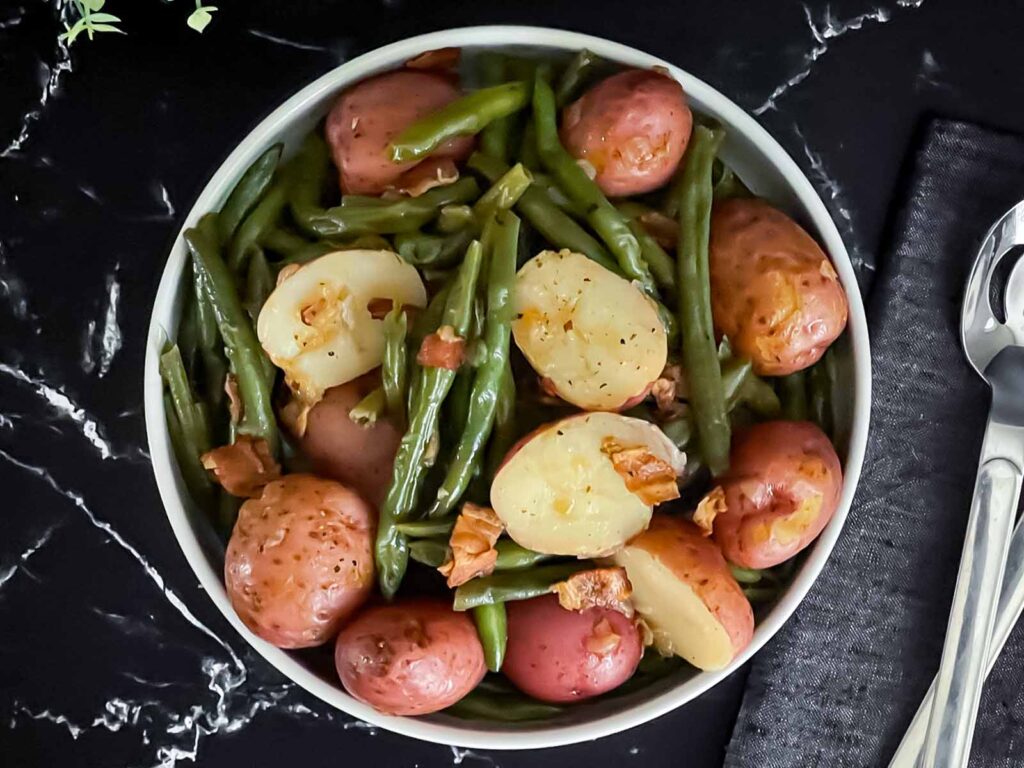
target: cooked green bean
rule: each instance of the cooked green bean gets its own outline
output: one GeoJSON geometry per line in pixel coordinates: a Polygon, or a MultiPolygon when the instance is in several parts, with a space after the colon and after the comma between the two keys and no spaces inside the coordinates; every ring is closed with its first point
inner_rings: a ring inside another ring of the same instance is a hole
{"type": "Polygon", "coordinates": [[[406,262],[416,266],[451,267],[460,261],[465,250],[476,235],[475,228],[467,228],[447,235],[438,235],[415,231],[396,234],[394,238],[395,249],[406,262]]]}
{"type": "MultiPolygon", "coordinates": [[[[510,117],[504,117],[493,120],[484,127],[480,134],[480,147],[482,151],[504,162],[509,160],[510,117]]],[[[507,60],[505,56],[494,52],[486,52],[481,57],[481,72],[483,85],[489,87],[498,85],[506,81],[506,70],[507,60]]]]}
{"type": "Polygon", "coordinates": [[[443,207],[439,210],[436,225],[438,231],[444,234],[452,234],[475,226],[476,218],[472,207],[468,205],[449,205],[443,207]]]}
{"type": "Polygon", "coordinates": [[[491,438],[488,446],[486,479],[492,479],[496,473],[498,468],[516,439],[515,409],[516,405],[516,386],[510,362],[506,361],[499,384],[493,429],[491,438]]]}
{"type": "Polygon", "coordinates": [[[409,555],[414,561],[431,568],[439,568],[448,558],[449,548],[446,542],[428,538],[421,538],[407,543],[409,555]]]}
{"type": "Polygon", "coordinates": [[[199,345],[204,350],[211,350],[216,349],[220,341],[220,335],[215,314],[205,287],[198,271],[193,268],[192,272],[199,345]]]}
{"type": "Polygon", "coordinates": [[[559,142],[553,92],[544,78],[538,75],[535,79],[533,93],[533,108],[538,150],[543,165],[554,177],[568,197],[587,210],[587,218],[591,226],[615,257],[621,271],[628,279],[637,281],[645,291],[656,296],[656,288],[651,274],[643,260],[639,243],[629,227],[626,219],[608,200],[597,185],[565,150],[559,142]]]}
{"type": "Polygon", "coordinates": [[[314,224],[323,214],[322,200],[324,188],[330,173],[329,148],[318,130],[309,133],[303,141],[297,153],[286,166],[283,175],[287,189],[288,205],[296,224],[308,234],[317,235],[314,224]]]}
{"type": "Polygon", "coordinates": [[[245,260],[251,253],[254,247],[260,244],[265,234],[275,227],[279,218],[287,203],[287,191],[283,183],[276,183],[271,187],[263,198],[244,220],[231,240],[228,249],[227,262],[229,267],[236,272],[242,268],[245,260]]]}
{"type": "Polygon", "coordinates": [[[463,178],[453,183],[432,189],[416,198],[403,198],[378,206],[338,206],[330,208],[315,216],[310,221],[311,228],[318,236],[325,237],[352,236],[368,234],[391,234],[416,230],[436,217],[441,208],[448,205],[472,202],[479,196],[479,186],[473,178],[463,178]]]}
{"type": "Polygon", "coordinates": [[[266,248],[284,257],[290,257],[313,244],[303,237],[287,229],[276,227],[264,234],[263,243],[266,248]]]}
{"type": "Polygon", "coordinates": [[[182,477],[191,496],[201,509],[208,510],[212,507],[214,488],[205,469],[200,462],[201,451],[186,435],[176,411],[176,407],[170,395],[164,392],[164,404],[169,437],[182,477]]]}
{"type": "MultiPolygon", "coordinates": [[[[550,243],[556,248],[565,248],[585,255],[613,272],[619,273],[618,266],[602,245],[578,225],[573,219],[558,208],[543,191],[532,186],[523,193],[516,206],[516,210],[550,243]]],[[[468,167],[479,173],[489,181],[494,182],[508,171],[507,167],[495,159],[478,152],[472,155],[467,162],[468,167]]]]}
{"type": "Polygon", "coordinates": [[[349,412],[349,418],[355,423],[362,426],[368,426],[376,423],[384,414],[386,410],[386,397],[383,387],[377,387],[372,390],[351,408],[349,412]]]}
{"type": "Polygon", "coordinates": [[[718,360],[711,314],[708,251],[712,199],[711,167],[723,134],[699,125],[694,128],[685,157],[679,207],[680,233],[678,252],[679,322],[682,339],[682,354],[688,381],[690,403],[704,458],[714,475],[720,475],[728,466],[730,442],[730,423],[728,418],[720,364],[718,360]]]}
{"type": "Polygon", "coordinates": [[[532,117],[527,117],[524,123],[518,157],[519,161],[526,167],[531,170],[537,169],[541,167],[541,162],[537,147],[536,128],[532,117]]]}
{"type": "Polygon", "coordinates": [[[413,538],[426,538],[440,536],[447,537],[451,532],[455,523],[455,517],[453,516],[445,519],[431,520],[423,520],[406,523],[400,523],[396,525],[397,530],[408,537],[413,538]]]}
{"type": "Polygon", "coordinates": [[[781,411],[781,404],[778,396],[770,384],[751,372],[742,383],[736,398],[737,404],[745,405],[757,416],[768,418],[778,416],[781,411]]]}
{"type": "Polygon", "coordinates": [[[556,105],[560,108],[565,106],[575,99],[580,93],[585,85],[593,75],[595,69],[601,60],[597,55],[586,49],[582,49],[574,55],[567,65],[560,78],[556,90],[556,105]]]}
{"type": "Polygon", "coordinates": [[[495,571],[514,571],[532,567],[548,560],[552,560],[552,555],[540,553],[525,548],[510,539],[502,538],[496,544],[497,556],[495,571]]]}
{"type": "Polygon", "coordinates": [[[839,399],[832,396],[838,377],[838,364],[836,358],[835,345],[833,344],[826,352],[823,358],[823,362],[827,378],[829,395],[827,401],[827,406],[829,429],[827,433],[831,440],[835,443],[841,422],[838,407],[839,399]]]}
{"type": "Polygon", "coordinates": [[[681,450],[687,447],[691,440],[693,435],[693,426],[688,414],[667,421],[660,425],[663,433],[681,450]]]}
{"type": "Polygon", "coordinates": [[[738,566],[732,563],[728,563],[734,579],[741,584],[755,584],[762,580],[763,576],[763,571],[759,569],[751,569],[738,566]]]}
{"type": "Polygon", "coordinates": [[[408,329],[408,317],[403,308],[396,304],[383,320],[384,342],[384,350],[382,360],[382,385],[389,414],[396,424],[404,425],[406,418],[406,404],[408,380],[408,365],[406,341],[408,329]]]}
{"type": "Polygon", "coordinates": [[[265,357],[252,325],[242,306],[232,274],[215,248],[204,233],[196,229],[185,231],[185,239],[192,253],[194,267],[201,275],[204,289],[211,300],[227,355],[237,379],[244,412],[242,422],[238,426],[239,432],[265,438],[272,454],[278,454],[279,436],[264,361],[265,357]]]}
{"type": "Polygon", "coordinates": [[[553,180],[550,176],[544,173],[535,172],[531,170],[533,177],[533,187],[543,190],[547,196],[558,208],[576,219],[585,220],[586,216],[586,211],[569,199],[553,180]]]}
{"type": "Polygon", "coordinates": [[[160,357],[160,372],[171,398],[181,429],[188,444],[195,447],[198,456],[212,448],[209,425],[200,404],[192,391],[178,345],[171,345],[160,357]]]}
{"type": "Polygon", "coordinates": [[[480,198],[474,205],[473,210],[478,222],[486,222],[497,210],[508,210],[514,206],[530,186],[532,178],[529,172],[520,164],[516,164],[499,178],[480,198]]]}
{"type": "Polygon", "coordinates": [[[442,712],[461,718],[508,722],[519,722],[547,719],[560,713],[562,709],[557,706],[538,702],[521,694],[494,694],[476,689],[442,712]]]}
{"type": "Polygon", "coordinates": [[[527,570],[496,573],[486,577],[474,579],[456,588],[453,607],[457,611],[464,611],[482,605],[528,599],[549,593],[553,585],[588,567],[588,562],[575,561],[573,562],[542,566],[527,570]]]}
{"type": "Polygon", "coordinates": [[[229,242],[244,219],[261,199],[270,185],[283,149],[283,144],[276,143],[259,156],[241,176],[221,209],[218,219],[218,235],[221,242],[229,242]]]}
{"type": "Polygon", "coordinates": [[[437,498],[428,513],[429,518],[443,516],[455,506],[465,492],[479,463],[484,446],[493,428],[502,378],[509,360],[510,334],[512,315],[512,293],[515,277],[520,223],[518,218],[508,212],[502,212],[495,217],[493,230],[487,234],[491,251],[488,255],[489,271],[487,278],[487,306],[484,342],[487,352],[486,360],[477,370],[473,380],[465,426],[445,478],[437,492],[437,498]]]}
{"type": "Polygon", "coordinates": [[[655,238],[651,236],[639,221],[633,217],[628,217],[627,221],[630,229],[636,238],[640,246],[643,258],[657,282],[667,297],[674,298],[676,294],[676,267],[673,260],[660,245],[655,238]]]}
{"type": "Polygon", "coordinates": [[[811,367],[808,372],[809,408],[811,418],[826,434],[830,434],[832,429],[830,407],[831,384],[823,361],[811,367]]]}
{"type": "Polygon", "coordinates": [[[275,286],[275,278],[262,250],[257,247],[253,252],[250,258],[247,273],[246,308],[254,322],[255,322],[263,305],[275,286]]]}
{"type": "Polygon", "coordinates": [[[196,361],[200,346],[199,337],[198,302],[194,291],[191,265],[190,263],[186,265],[186,276],[182,288],[184,295],[176,340],[186,365],[186,369],[194,373],[196,361]]]}
{"type": "Polygon", "coordinates": [[[393,162],[400,163],[422,159],[450,139],[460,136],[477,134],[492,121],[511,115],[526,106],[529,96],[529,86],[523,82],[509,82],[472,92],[413,123],[392,140],[389,146],[389,156],[393,162]]]}
{"type": "Polygon", "coordinates": [[[779,593],[779,589],[773,586],[771,587],[744,587],[742,590],[749,602],[756,604],[769,602],[775,599],[779,593]]]}
{"type": "MultiPolygon", "coordinates": [[[[455,371],[443,368],[428,367],[422,369],[413,408],[410,409],[409,426],[401,441],[395,458],[392,481],[380,510],[376,548],[376,560],[381,591],[389,599],[393,597],[399,586],[405,571],[408,558],[407,540],[394,526],[400,522],[406,522],[414,507],[427,467],[425,460],[428,446],[436,430],[441,408],[455,378],[455,371]]],[[[476,240],[470,246],[445,302],[441,325],[451,327],[455,335],[463,338],[467,335],[482,257],[482,248],[476,240]]]]}
{"type": "Polygon", "coordinates": [[[784,417],[789,420],[801,421],[808,419],[807,383],[805,371],[798,371],[778,379],[779,392],[784,417]]]}
{"type": "Polygon", "coordinates": [[[339,248],[336,244],[326,241],[320,241],[311,243],[297,250],[277,263],[279,267],[294,264],[301,265],[314,260],[325,254],[339,250],[339,248]]]}
{"type": "Polygon", "coordinates": [[[507,644],[507,614],[504,603],[500,602],[478,606],[473,609],[473,616],[479,638],[483,649],[486,666],[492,672],[498,672],[501,668],[505,655],[507,644]]]}
{"type": "Polygon", "coordinates": [[[734,197],[751,197],[750,191],[729,166],[719,159],[716,159],[713,171],[713,184],[714,190],[713,197],[715,202],[734,197]]]}

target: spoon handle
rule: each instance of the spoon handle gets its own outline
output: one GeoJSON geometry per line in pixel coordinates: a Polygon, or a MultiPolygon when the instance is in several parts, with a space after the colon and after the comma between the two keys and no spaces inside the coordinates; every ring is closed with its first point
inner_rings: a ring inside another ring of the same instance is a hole
{"type": "Polygon", "coordinates": [[[994,627],[997,604],[1009,547],[1011,530],[1021,489],[1021,429],[998,422],[990,415],[983,445],[961,562],[935,688],[935,695],[924,743],[923,765],[933,768],[965,768],[968,762],[975,721],[994,627]]]}

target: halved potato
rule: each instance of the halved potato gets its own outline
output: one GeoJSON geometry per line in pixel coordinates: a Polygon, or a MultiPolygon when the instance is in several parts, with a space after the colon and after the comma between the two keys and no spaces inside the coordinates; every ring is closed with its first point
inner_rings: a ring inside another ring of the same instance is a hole
{"type": "Polygon", "coordinates": [[[300,400],[310,406],[319,401],[326,389],[348,382],[381,365],[384,342],[381,317],[391,305],[422,307],[426,305],[426,291],[417,270],[392,252],[384,250],[349,250],[327,254],[303,266],[286,277],[271,294],[263,306],[257,322],[258,336],[271,361],[285,372],[287,382],[300,400]]]}
{"type": "Polygon", "coordinates": [[[515,342],[536,371],[559,397],[586,410],[619,410],[644,395],[666,365],[667,335],[653,302],[634,285],[579,253],[544,251],[525,264],[518,272],[514,295],[515,318],[512,327],[515,342]]]}
{"type": "Polygon", "coordinates": [[[647,527],[660,488],[664,499],[678,493],[674,479],[685,468],[685,458],[659,428],[648,422],[611,413],[597,412],[576,415],[544,426],[524,438],[511,451],[493,481],[490,493],[492,507],[505,524],[509,536],[522,546],[541,553],[587,557],[606,556],[647,527]],[[630,463],[616,465],[615,457],[630,452],[651,471],[636,470],[630,463]]]}
{"type": "Polygon", "coordinates": [[[652,631],[655,645],[662,654],[676,654],[702,670],[723,669],[748,645],[752,637],[754,622],[752,608],[733,576],[720,550],[692,522],[661,515],[652,520],[650,528],[613,555],[614,563],[625,568],[633,590],[632,598],[635,609],[652,631]]]}

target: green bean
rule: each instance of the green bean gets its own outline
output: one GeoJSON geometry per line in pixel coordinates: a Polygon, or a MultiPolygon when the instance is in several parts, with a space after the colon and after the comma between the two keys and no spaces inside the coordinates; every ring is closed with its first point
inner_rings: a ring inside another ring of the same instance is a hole
{"type": "Polygon", "coordinates": [[[529,172],[520,164],[516,164],[499,178],[480,198],[473,207],[477,222],[485,222],[499,210],[508,210],[514,206],[530,186],[532,178],[529,172]]]}
{"type": "Polygon", "coordinates": [[[186,369],[194,374],[196,361],[199,348],[199,335],[198,304],[195,292],[192,288],[191,269],[190,262],[186,267],[187,275],[182,288],[184,295],[176,340],[185,363],[186,369]]]}
{"type": "Polygon", "coordinates": [[[506,722],[519,722],[548,719],[562,712],[561,708],[557,706],[538,702],[521,694],[497,695],[475,689],[442,712],[459,718],[506,722]]]}
{"type": "Polygon", "coordinates": [[[386,396],[382,387],[376,387],[365,396],[350,409],[349,414],[351,421],[361,426],[368,426],[376,423],[384,414],[386,410],[386,396]]]}
{"type": "Polygon", "coordinates": [[[529,86],[523,82],[510,82],[472,92],[413,123],[392,140],[389,146],[389,156],[394,163],[402,163],[421,159],[427,156],[445,142],[455,137],[476,134],[493,121],[517,112],[526,106],[529,96],[529,86]]]}
{"type": "Polygon", "coordinates": [[[805,371],[797,371],[788,375],[779,378],[778,383],[784,418],[788,420],[801,421],[808,419],[807,384],[805,371]]]}
{"type": "Polygon", "coordinates": [[[744,183],[736,176],[733,170],[721,160],[716,159],[713,171],[713,186],[714,190],[713,197],[715,202],[735,197],[750,197],[751,193],[744,183]]]}
{"type": "Polygon", "coordinates": [[[396,304],[383,320],[384,348],[382,362],[382,385],[389,414],[396,424],[404,425],[406,418],[406,403],[408,379],[408,366],[406,340],[408,329],[408,318],[403,308],[396,304]]]}
{"type": "Polygon", "coordinates": [[[756,416],[772,418],[778,415],[781,411],[781,404],[778,396],[769,383],[752,373],[742,383],[736,399],[738,403],[747,406],[756,416]]]}
{"type": "Polygon", "coordinates": [[[756,604],[769,602],[773,600],[778,596],[779,592],[778,587],[744,587],[742,591],[747,598],[749,602],[756,604]]]}
{"type": "Polygon", "coordinates": [[[660,245],[655,238],[651,236],[639,221],[631,217],[626,220],[630,229],[639,243],[644,260],[649,268],[655,279],[668,297],[674,298],[676,294],[675,264],[673,260],[660,245]]]}
{"type": "MultiPolygon", "coordinates": [[[[376,548],[376,559],[381,592],[390,600],[396,592],[404,574],[408,558],[408,547],[405,537],[394,528],[397,523],[406,522],[413,508],[427,468],[426,457],[428,446],[436,430],[441,407],[453,383],[455,371],[443,368],[430,367],[422,370],[414,407],[410,411],[409,426],[399,445],[395,460],[391,484],[380,511],[376,548]]],[[[470,247],[445,302],[441,325],[451,327],[456,335],[463,338],[467,335],[482,257],[480,242],[474,242],[470,247]]]]}
{"type": "Polygon", "coordinates": [[[456,588],[453,606],[455,611],[465,611],[482,605],[528,599],[549,593],[553,585],[588,567],[586,562],[575,561],[573,562],[542,566],[530,570],[504,572],[481,578],[474,579],[456,588]]]}
{"type": "Polygon", "coordinates": [[[241,176],[220,211],[218,219],[218,237],[221,242],[229,242],[246,216],[258,203],[270,185],[283,149],[283,144],[276,143],[259,156],[241,176]]]}
{"type": "Polygon", "coordinates": [[[447,235],[437,235],[419,232],[396,233],[394,240],[395,248],[404,261],[415,266],[450,267],[458,263],[469,244],[476,235],[474,228],[467,228],[447,235]]]}
{"type": "MultiPolygon", "coordinates": [[[[508,162],[509,148],[510,117],[494,119],[480,132],[480,146],[482,151],[504,162],[508,162]]],[[[503,55],[492,52],[487,52],[481,55],[482,83],[486,86],[494,86],[506,81],[506,68],[507,60],[503,55]]]]}
{"type": "Polygon", "coordinates": [[[576,219],[586,220],[586,211],[568,198],[549,175],[531,170],[533,177],[533,187],[543,190],[551,201],[561,210],[576,219]]]}
{"type": "Polygon", "coordinates": [[[392,201],[378,196],[355,194],[346,194],[340,200],[339,207],[379,207],[387,205],[392,201]]]}
{"type": "Polygon", "coordinates": [[[764,575],[762,570],[758,569],[752,569],[746,568],[729,563],[730,570],[734,579],[741,584],[755,584],[761,581],[764,575]]]}
{"type": "Polygon", "coordinates": [[[429,538],[422,538],[407,543],[409,556],[415,561],[431,568],[438,568],[446,561],[449,553],[448,543],[429,538]]]}
{"type": "Polygon", "coordinates": [[[488,449],[486,478],[492,480],[498,468],[516,439],[516,426],[515,422],[516,392],[515,382],[510,361],[506,361],[499,384],[493,429],[488,449]]]}
{"type": "Polygon", "coordinates": [[[282,183],[273,185],[259,203],[249,214],[242,223],[228,246],[227,264],[234,271],[239,271],[255,246],[259,245],[265,234],[274,228],[287,203],[286,188],[282,183]]]}
{"type": "Polygon", "coordinates": [[[693,435],[693,427],[691,419],[688,414],[667,421],[660,425],[663,433],[681,450],[687,447],[691,440],[693,435]]]}
{"type": "Polygon", "coordinates": [[[426,309],[416,315],[409,333],[410,348],[414,358],[424,338],[435,330],[441,324],[448,298],[452,288],[452,283],[447,283],[431,298],[426,309]]]}
{"type": "Polygon", "coordinates": [[[449,205],[441,208],[438,214],[436,225],[438,231],[444,234],[451,234],[462,231],[475,225],[476,220],[472,206],[466,205],[449,205]]]}
{"type": "Polygon", "coordinates": [[[164,351],[159,360],[161,376],[169,392],[182,431],[188,444],[195,447],[197,456],[211,449],[211,437],[208,423],[204,413],[192,391],[178,345],[171,345],[164,351]]]}
{"type": "Polygon", "coordinates": [[[170,395],[164,392],[164,405],[169,437],[177,462],[179,470],[191,497],[201,509],[208,510],[212,507],[214,488],[205,469],[201,463],[200,457],[202,452],[186,435],[176,411],[176,407],[170,395]]]}
{"type": "Polygon", "coordinates": [[[325,241],[310,243],[302,248],[295,251],[278,262],[278,266],[282,267],[292,264],[301,265],[314,260],[325,254],[339,250],[338,245],[325,241]]]}
{"type": "Polygon", "coordinates": [[[265,233],[263,240],[265,247],[283,257],[288,257],[300,252],[313,244],[301,236],[287,229],[276,227],[265,233]]]}
{"type": "Polygon", "coordinates": [[[200,347],[205,350],[211,350],[216,348],[220,340],[220,335],[215,314],[204,286],[199,271],[192,269],[194,294],[196,303],[195,308],[198,331],[198,339],[200,347]]]}
{"type": "Polygon", "coordinates": [[[435,520],[423,520],[406,523],[398,523],[395,528],[401,533],[410,538],[426,538],[438,536],[447,537],[451,532],[455,523],[455,517],[435,520]]]}
{"type": "Polygon", "coordinates": [[[489,269],[487,280],[487,308],[484,341],[487,351],[486,361],[477,370],[473,380],[465,426],[445,478],[437,493],[437,498],[428,513],[428,517],[439,517],[450,511],[466,491],[494,424],[498,403],[501,380],[509,362],[510,334],[512,315],[512,293],[515,277],[520,221],[512,213],[503,212],[496,217],[490,236],[489,269]]]}
{"type": "Polygon", "coordinates": [[[643,260],[639,243],[631,231],[626,220],[608,200],[596,184],[564,149],[559,142],[553,92],[543,77],[537,76],[534,83],[533,104],[538,150],[543,165],[554,177],[567,196],[588,211],[587,218],[591,226],[615,257],[621,271],[628,279],[637,281],[646,292],[656,296],[656,288],[651,274],[643,260]]]}
{"type": "Polygon", "coordinates": [[[338,206],[326,210],[311,219],[311,228],[320,237],[352,236],[368,234],[391,234],[416,230],[436,217],[440,209],[447,205],[465,203],[475,200],[479,195],[479,187],[473,178],[464,178],[450,184],[432,189],[416,198],[403,198],[378,206],[338,206]]]}
{"type": "Polygon", "coordinates": [[[752,373],[752,363],[748,360],[734,357],[720,363],[722,387],[725,396],[726,410],[731,411],[738,403],[738,397],[744,382],[752,373]]]}
{"type": "Polygon", "coordinates": [[[226,396],[225,389],[225,381],[228,370],[228,363],[224,356],[223,346],[213,350],[203,350],[201,355],[202,363],[205,399],[213,414],[220,414],[226,396]]]}
{"type": "Polygon", "coordinates": [[[828,385],[829,395],[827,401],[828,422],[830,427],[826,434],[835,442],[841,424],[840,413],[838,409],[839,398],[833,397],[834,390],[838,379],[838,364],[836,358],[835,345],[833,344],[826,352],[823,359],[828,385]]]}
{"type": "Polygon", "coordinates": [[[504,603],[493,603],[473,608],[473,616],[479,638],[483,649],[486,666],[492,672],[498,672],[501,668],[505,655],[507,644],[507,614],[504,603]]]}
{"type": "Polygon", "coordinates": [[[830,434],[832,429],[830,421],[830,409],[829,405],[831,392],[831,384],[829,380],[828,373],[823,362],[819,362],[810,368],[808,372],[809,408],[811,418],[826,434],[830,434]]]}
{"type": "Polygon", "coordinates": [[[254,323],[258,317],[260,311],[275,286],[275,278],[261,248],[257,247],[253,252],[249,262],[247,274],[246,308],[254,323]]]}
{"type": "Polygon", "coordinates": [[[542,167],[537,145],[536,129],[534,121],[531,117],[527,117],[523,127],[519,153],[519,161],[528,169],[532,170],[542,167]]]}
{"type": "MultiPolygon", "coordinates": [[[[549,242],[556,248],[565,248],[585,255],[613,272],[619,273],[618,267],[603,246],[553,203],[544,192],[531,186],[524,193],[516,205],[516,210],[549,242]]],[[[477,151],[467,161],[467,166],[493,183],[509,170],[504,164],[477,151]]]]}
{"type": "Polygon", "coordinates": [[[529,568],[552,559],[552,555],[537,552],[525,548],[510,539],[501,538],[496,544],[497,556],[495,571],[514,571],[529,568]]]}
{"type": "Polygon", "coordinates": [[[279,436],[264,361],[265,357],[252,325],[241,304],[232,274],[215,248],[204,233],[196,229],[185,231],[185,237],[192,254],[194,267],[201,275],[204,289],[211,300],[227,355],[237,379],[244,412],[242,422],[238,428],[240,432],[264,438],[272,454],[278,454],[279,436]]]}
{"type": "Polygon", "coordinates": [[[565,106],[575,99],[585,84],[592,76],[596,67],[601,61],[597,55],[587,49],[582,49],[574,55],[563,72],[556,89],[556,105],[560,108],[565,106]]]}
{"type": "Polygon", "coordinates": [[[456,374],[452,387],[445,404],[446,414],[444,435],[447,441],[455,441],[462,433],[468,418],[473,387],[473,370],[467,366],[463,366],[456,374]]]}
{"type": "Polygon", "coordinates": [[[317,235],[314,224],[323,214],[322,200],[323,190],[330,172],[329,153],[328,145],[315,129],[307,135],[294,158],[286,165],[283,175],[286,183],[289,208],[296,223],[306,234],[317,235]]]}
{"type": "Polygon", "coordinates": [[[727,469],[730,444],[730,423],[727,415],[721,368],[718,360],[711,314],[708,246],[712,198],[711,166],[723,135],[699,125],[694,128],[685,159],[679,208],[680,234],[678,252],[679,322],[682,338],[682,354],[688,380],[690,403],[704,458],[713,475],[717,476],[727,469]]]}

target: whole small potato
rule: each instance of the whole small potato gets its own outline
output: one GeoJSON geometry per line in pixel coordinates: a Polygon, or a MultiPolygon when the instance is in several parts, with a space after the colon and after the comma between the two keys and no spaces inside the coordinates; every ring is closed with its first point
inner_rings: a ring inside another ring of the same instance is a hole
{"type": "Polygon", "coordinates": [[[733,443],[728,474],[722,481],[727,510],[714,518],[714,537],[728,559],[737,565],[749,568],[768,568],[788,560],[810,544],[821,532],[832,517],[838,505],[842,486],[842,471],[838,457],[828,437],[811,422],[773,421],[755,425],[737,435],[733,443]]]}
{"type": "Polygon", "coordinates": [[[335,663],[342,684],[352,696],[386,714],[401,715],[421,715],[441,710],[457,702],[480,682],[486,671],[483,650],[473,623],[467,614],[454,612],[448,603],[428,598],[368,608],[342,630],[337,639],[335,650],[335,663]]]}
{"type": "MultiPolygon", "coordinates": [[[[346,194],[380,194],[394,184],[402,174],[414,167],[416,163],[393,163],[386,150],[393,137],[418,119],[445,106],[460,97],[461,93],[452,78],[435,72],[403,69],[382,74],[363,81],[346,90],[339,96],[327,118],[325,132],[336,165],[339,170],[341,190],[346,194]]],[[[431,156],[463,159],[473,150],[473,137],[465,136],[450,140],[436,150],[431,156]]]]}
{"type": "Polygon", "coordinates": [[[374,424],[360,425],[350,418],[349,413],[356,404],[379,384],[379,375],[371,374],[343,385],[327,390],[323,398],[308,414],[306,430],[300,444],[303,454],[309,459],[316,474],[343,482],[356,490],[367,500],[379,508],[390,485],[395,455],[403,433],[386,417],[379,418],[374,424]]]}
{"type": "Polygon", "coordinates": [[[543,701],[558,703],[577,701],[593,697],[618,687],[633,675],[643,654],[643,644],[636,624],[619,612],[608,608],[593,607],[580,612],[567,610],[560,606],[557,596],[552,595],[508,603],[508,642],[506,656],[502,671],[514,685],[525,693],[543,701]]]}
{"type": "Polygon", "coordinates": [[[562,143],[575,158],[588,161],[596,171],[595,181],[607,195],[615,197],[647,193],[665,184],[675,172],[685,151],[692,130],[692,115],[682,88],[672,77],[653,70],[632,69],[613,75],[591,88],[579,99],[564,109],[561,130],[562,143]]]}
{"type": "Polygon", "coordinates": [[[260,498],[247,500],[241,508],[225,554],[225,584],[233,607],[246,626],[263,639],[281,648],[301,648],[317,646],[333,638],[341,624],[366,600],[374,584],[372,545],[374,537],[374,513],[366,502],[338,482],[296,473],[267,484],[260,498]]]}
{"type": "Polygon", "coordinates": [[[828,347],[845,330],[848,314],[847,298],[833,266],[818,244],[792,219],[761,200],[735,198],[716,205],[712,214],[710,237],[710,269],[713,317],[716,331],[727,337],[736,352],[752,361],[755,372],[761,375],[781,376],[806,368],[819,360],[828,347]]]}

